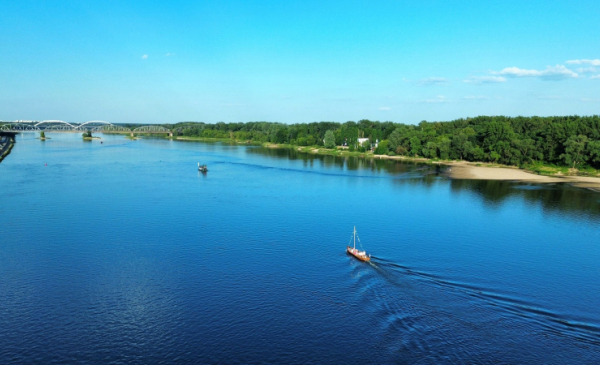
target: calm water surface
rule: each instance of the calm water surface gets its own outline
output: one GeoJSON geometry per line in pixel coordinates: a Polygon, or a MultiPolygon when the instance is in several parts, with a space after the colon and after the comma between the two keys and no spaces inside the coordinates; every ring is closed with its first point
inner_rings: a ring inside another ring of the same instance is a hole
{"type": "Polygon", "coordinates": [[[54,133],[43,143],[31,134],[19,135],[13,153],[0,164],[0,364],[101,363],[122,364],[179,363],[283,363],[384,364],[497,363],[591,364],[600,363],[600,194],[564,186],[535,186],[515,183],[448,180],[426,166],[391,162],[309,156],[283,150],[153,139],[130,141],[120,136],[103,136],[104,142],[83,142],[78,135],[54,133]],[[364,248],[374,256],[371,264],[358,262],[344,253],[355,224],[364,248]],[[196,162],[209,164],[209,174],[197,174],[196,162]]]}

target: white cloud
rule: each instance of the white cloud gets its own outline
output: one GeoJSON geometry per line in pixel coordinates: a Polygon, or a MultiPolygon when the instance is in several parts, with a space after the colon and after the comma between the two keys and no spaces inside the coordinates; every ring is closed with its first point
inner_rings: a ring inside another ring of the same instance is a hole
{"type": "Polygon", "coordinates": [[[426,103],[437,103],[448,102],[448,100],[445,96],[441,95],[440,95],[433,99],[427,99],[423,101],[426,103]]]}
{"type": "Polygon", "coordinates": [[[391,110],[391,108],[386,106],[381,106],[383,107],[379,107],[379,110],[386,111],[391,110]]]}
{"type": "Polygon", "coordinates": [[[600,79],[600,75],[596,75],[594,76],[590,77],[593,79],[600,79]]]}
{"type": "Polygon", "coordinates": [[[174,53],[165,53],[167,54],[164,56],[168,57],[173,56],[176,54],[174,53]]]}
{"type": "Polygon", "coordinates": [[[579,73],[596,73],[599,71],[594,67],[589,67],[585,68],[579,68],[575,70],[579,73]]]}
{"type": "Polygon", "coordinates": [[[498,83],[507,81],[505,77],[493,76],[472,76],[465,80],[463,80],[463,82],[468,83],[474,83],[478,84],[485,83],[498,83]]]}
{"type": "Polygon", "coordinates": [[[426,85],[444,85],[449,83],[448,79],[440,77],[428,77],[430,78],[426,78],[419,81],[419,85],[425,86],[426,85]]]}
{"type": "Polygon", "coordinates": [[[146,59],[148,58],[148,55],[146,54],[144,54],[141,58],[145,60],[146,59]]]}
{"type": "Polygon", "coordinates": [[[466,96],[462,99],[469,100],[489,100],[489,97],[478,95],[474,96],[466,96]]]}
{"type": "Polygon", "coordinates": [[[579,65],[586,64],[594,66],[600,66],[600,59],[596,59],[592,60],[588,59],[582,59],[580,60],[570,60],[565,63],[570,64],[575,64],[579,65]]]}
{"type": "Polygon", "coordinates": [[[533,70],[521,69],[517,67],[509,67],[502,70],[498,72],[494,72],[494,74],[503,75],[511,77],[538,77],[545,80],[559,80],[569,78],[577,78],[578,74],[567,68],[563,65],[557,65],[553,67],[549,66],[544,70],[533,70]]]}

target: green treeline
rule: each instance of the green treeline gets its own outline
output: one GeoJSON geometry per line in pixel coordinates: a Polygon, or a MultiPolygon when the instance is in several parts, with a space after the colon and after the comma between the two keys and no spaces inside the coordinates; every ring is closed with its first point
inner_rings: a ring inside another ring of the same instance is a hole
{"type": "Polygon", "coordinates": [[[379,141],[375,154],[401,155],[419,157],[488,162],[519,166],[537,163],[542,163],[572,167],[587,167],[600,168],[600,115],[585,117],[576,116],[554,117],[523,117],[485,116],[442,122],[422,122],[417,125],[411,125],[365,120],[344,123],[322,122],[288,125],[280,123],[260,122],[211,124],[187,122],[164,126],[173,130],[175,136],[215,138],[307,146],[324,146],[331,147],[333,138],[336,146],[347,144],[350,150],[364,150],[370,148],[370,144],[379,141]],[[368,138],[370,143],[357,144],[358,138],[368,138]]]}

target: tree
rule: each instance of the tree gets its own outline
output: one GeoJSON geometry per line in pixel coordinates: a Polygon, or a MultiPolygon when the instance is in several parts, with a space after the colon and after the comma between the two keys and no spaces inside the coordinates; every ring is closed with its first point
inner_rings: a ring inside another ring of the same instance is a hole
{"type": "MultiPolygon", "coordinates": [[[[484,159],[485,155],[484,150],[479,146],[474,146],[476,147],[469,148],[468,153],[472,161],[481,161],[484,159]]],[[[465,142],[469,144],[471,143],[469,142],[465,142]]]]}
{"type": "Polygon", "coordinates": [[[362,151],[366,151],[370,150],[371,146],[371,142],[368,140],[364,141],[363,141],[361,145],[362,149],[362,151]]]}
{"type": "Polygon", "coordinates": [[[587,143],[588,139],[585,135],[573,136],[569,137],[565,143],[565,153],[560,155],[559,157],[564,160],[566,164],[571,165],[571,162],[574,169],[577,165],[586,161],[588,157],[584,155],[585,148],[587,143]]]}
{"type": "Polygon", "coordinates": [[[41,139],[45,139],[45,132],[43,131],[40,132],[40,137],[41,139]]]}
{"type": "Polygon", "coordinates": [[[444,136],[439,138],[439,142],[437,143],[437,147],[439,151],[441,160],[442,159],[447,160],[449,157],[450,148],[451,144],[451,140],[444,136]]]}
{"type": "Polygon", "coordinates": [[[388,153],[389,149],[389,142],[388,140],[384,140],[380,142],[379,141],[377,148],[376,148],[374,153],[378,155],[383,155],[388,153]]]}
{"type": "Polygon", "coordinates": [[[465,157],[468,151],[468,147],[470,146],[470,142],[468,145],[468,136],[464,134],[458,134],[452,138],[452,142],[451,143],[459,158],[461,161],[465,157]]]}
{"type": "Polygon", "coordinates": [[[410,151],[413,156],[417,156],[420,152],[421,154],[421,141],[419,137],[415,136],[413,136],[410,140],[410,151]]]}
{"type": "Polygon", "coordinates": [[[497,162],[501,157],[501,155],[495,151],[492,151],[490,154],[490,159],[495,162],[497,162]]]}
{"type": "Polygon", "coordinates": [[[592,140],[588,142],[587,149],[588,154],[589,158],[592,162],[599,163],[600,163],[600,141],[596,141],[592,140]]]}
{"type": "Polygon", "coordinates": [[[427,142],[425,146],[422,150],[424,156],[426,157],[433,158],[437,158],[437,144],[434,142],[427,142]]]}
{"type": "Polygon", "coordinates": [[[394,151],[396,151],[398,146],[400,145],[402,138],[402,136],[398,129],[395,129],[390,135],[388,139],[389,141],[389,148],[394,151]]]}
{"type": "Polygon", "coordinates": [[[408,152],[406,148],[402,146],[398,146],[395,151],[397,153],[395,154],[402,155],[406,155],[407,153],[408,152]]]}
{"type": "Polygon", "coordinates": [[[325,134],[324,139],[324,146],[327,148],[335,148],[335,135],[333,131],[332,130],[328,130],[325,134]]]}
{"type": "Polygon", "coordinates": [[[522,156],[525,161],[523,162],[532,162],[535,157],[539,157],[539,152],[535,152],[535,144],[534,140],[530,139],[514,139],[511,144],[518,150],[519,150],[522,156]]]}

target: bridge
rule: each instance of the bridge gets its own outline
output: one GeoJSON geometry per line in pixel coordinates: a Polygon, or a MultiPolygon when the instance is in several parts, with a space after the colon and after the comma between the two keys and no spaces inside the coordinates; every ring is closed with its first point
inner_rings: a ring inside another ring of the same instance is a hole
{"type": "Polygon", "coordinates": [[[73,124],[59,120],[45,120],[41,121],[25,120],[18,120],[14,121],[0,121],[0,132],[22,133],[29,132],[85,132],[87,131],[99,133],[114,133],[141,134],[167,134],[172,137],[172,132],[168,129],[161,126],[153,125],[140,126],[132,129],[124,126],[113,124],[109,122],[96,120],[77,124],[73,124]]]}

